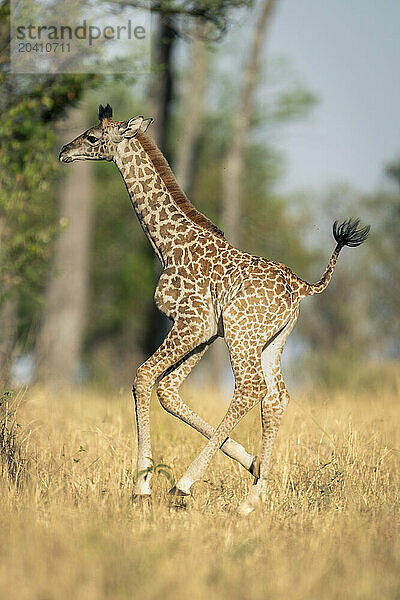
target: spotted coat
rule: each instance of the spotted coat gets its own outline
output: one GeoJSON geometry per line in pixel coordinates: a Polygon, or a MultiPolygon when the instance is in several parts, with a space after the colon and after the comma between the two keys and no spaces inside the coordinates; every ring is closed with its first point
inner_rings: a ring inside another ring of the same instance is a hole
{"type": "Polygon", "coordinates": [[[155,291],[155,301],[159,309],[173,321],[172,329],[158,350],[138,369],[134,384],[135,410],[138,434],[138,477],[135,483],[136,497],[151,495],[150,399],[153,386],[157,383],[157,393],[164,408],[196,429],[207,438],[208,442],[171,491],[175,497],[188,495],[192,484],[200,480],[218,448],[239,462],[254,476],[255,482],[248,497],[238,509],[243,514],[251,512],[266,493],[267,475],[274,440],[289,397],[280,371],[280,359],[284,344],[297,319],[301,298],[323,291],[330,281],[341,247],[336,247],[324,275],[317,284],[309,284],[300,279],[285,265],[248,254],[230,245],[220,230],[192,206],[178,185],[164,157],[145,132],[152,119],[137,117],[124,122],[113,121],[111,107],[100,107],[100,124],[90,129],[62,148],[59,160],[69,162],[77,159],[114,161],[122,176],[139,221],[162,265],[162,272],[155,291]],[[229,349],[235,380],[234,394],[227,413],[216,430],[184,403],[178,392],[179,387],[210,345],[219,336],[224,336],[229,349]],[[258,457],[249,453],[229,436],[235,425],[256,404],[261,404],[262,436],[261,451],[258,457]]]}

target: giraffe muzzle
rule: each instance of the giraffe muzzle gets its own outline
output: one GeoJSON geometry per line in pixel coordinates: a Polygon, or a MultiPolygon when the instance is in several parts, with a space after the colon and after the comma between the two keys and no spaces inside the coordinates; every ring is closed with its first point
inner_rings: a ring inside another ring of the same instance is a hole
{"type": "Polygon", "coordinates": [[[59,156],[59,161],[62,162],[68,163],[73,161],[73,158],[67,154],[68,148],[67,146],[63,146],[60,151],[59,156]]]}

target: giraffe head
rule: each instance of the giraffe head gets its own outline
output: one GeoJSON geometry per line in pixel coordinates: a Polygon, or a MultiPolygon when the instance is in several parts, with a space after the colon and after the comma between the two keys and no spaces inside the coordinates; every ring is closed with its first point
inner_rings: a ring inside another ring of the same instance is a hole
{"type": "Polygon", "coordinates": [[[59,161],[67,163],[77,160],[103,160],[112,161],[118,152],[119,145],[126,140],[146,131],[153,119],[146,119],[142,116],[137,116],[132,118],[127,121],[114,121],[112,118],[112,107],[108,104],[104,107],[99,105],[99,124],[87,130],[67,144],[62,147],[59,156],[59,161]]]}

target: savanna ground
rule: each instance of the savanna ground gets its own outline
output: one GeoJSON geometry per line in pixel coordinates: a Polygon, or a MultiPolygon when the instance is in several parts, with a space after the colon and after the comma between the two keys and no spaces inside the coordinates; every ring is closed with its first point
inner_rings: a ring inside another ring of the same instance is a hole
{"type": "MultiPolygon", "coordinates": [[[[249,474],[219,452],[203,481],[195,486],[186,510],[170,510],[166,494],[170,484],[163,472],[154,477],[154,497],[152,507],[139,507],[131,502],[136,440],[129,393],[109,395],[89,391],[58,397],[39,391],[21,393],[13,399],[3,398],[1,431],[3,475],[0,485],[0,600],[105,600],[185,598],[215,600],[400,598],[400,538],[399,534],[400,482],[399,378],[394,368],[387,383],[383,376],[362,391],[332,392],[314,389],[312,393],[293,393],[275,448],[270,475],[270,489],[266,505],[246,518],[237,517],[235,509],[252,483],[249,474]]],[[[179,476],[205,442],[197,433],[164,412],[154,400],[153,405],[153,433],[155,462],[170,464],[174,478],[179,476]]],[[[184,398],[216,424],[227,405],[208,390],[185,387],[184,398]]],[[[238,426],[234,436],[250,450],[258,449],[260,433],[259,416],[257,408],[238,426]]]]}

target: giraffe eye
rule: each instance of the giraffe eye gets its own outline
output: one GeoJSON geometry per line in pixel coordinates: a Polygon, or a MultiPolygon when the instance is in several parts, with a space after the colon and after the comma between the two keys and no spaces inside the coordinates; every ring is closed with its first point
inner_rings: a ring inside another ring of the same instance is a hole
{"type": "Polygon", "coordinates": [[[88,135],[90,136],[87,136],[88,141],[93,144],[97,142],[98,142],[98,138],[97,138],[94,136],[88,135]]]}

